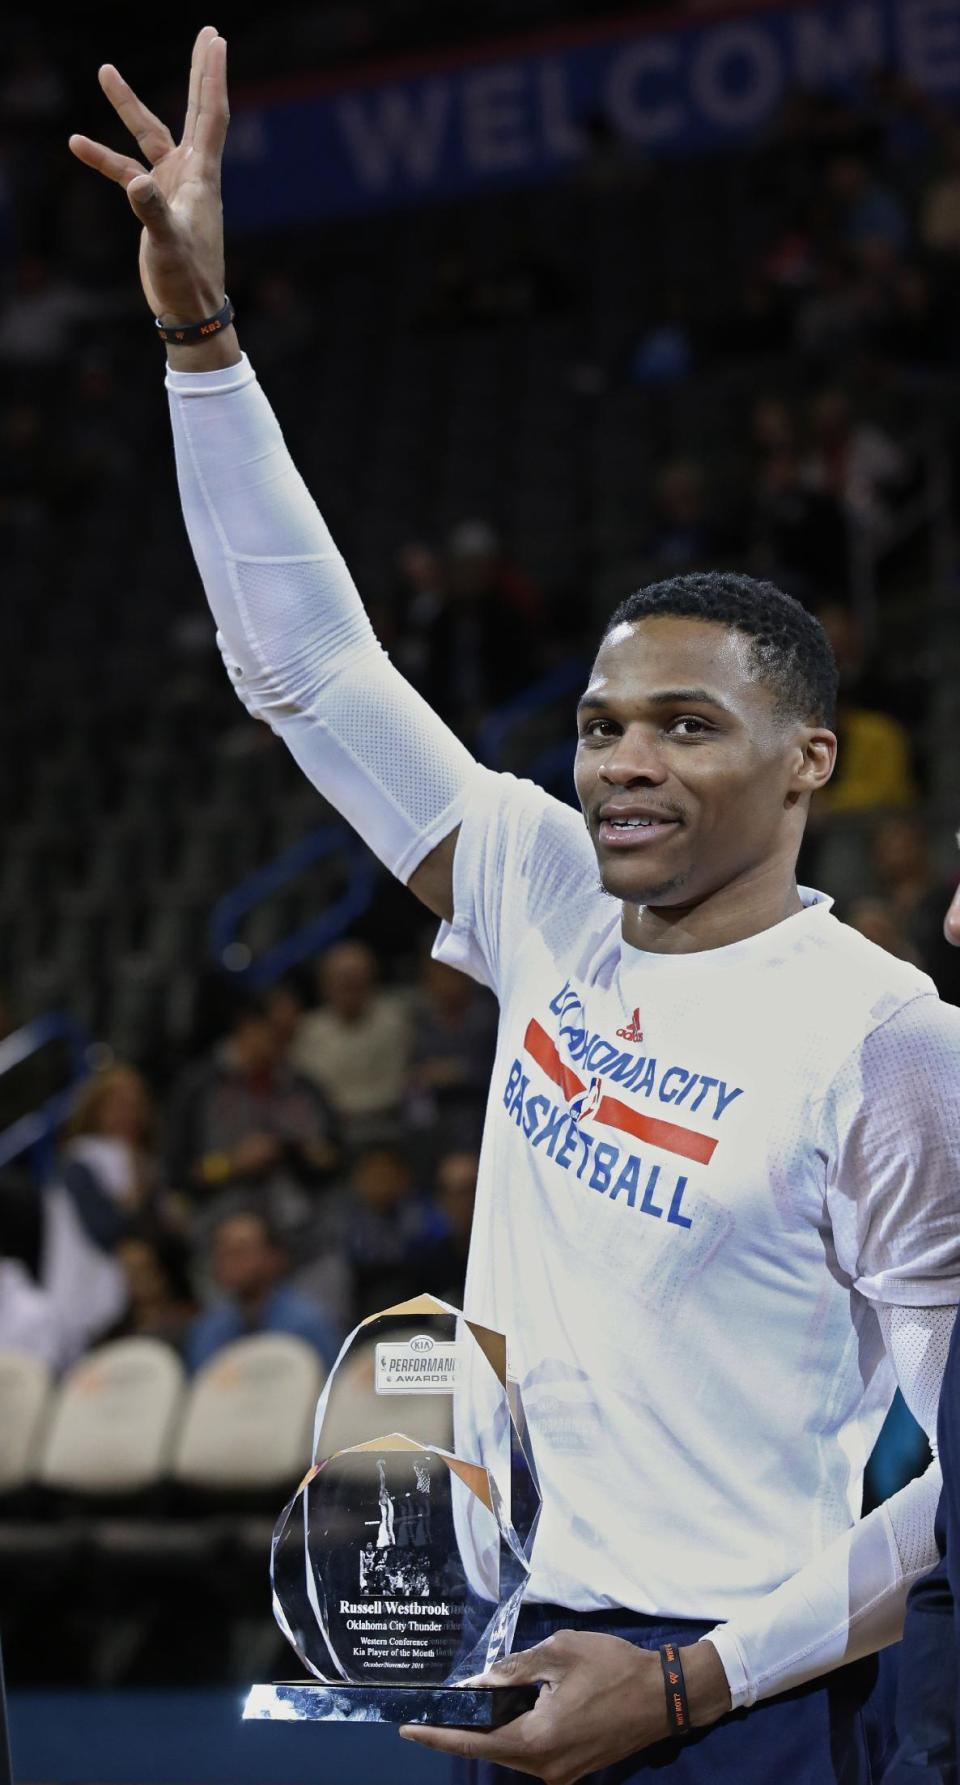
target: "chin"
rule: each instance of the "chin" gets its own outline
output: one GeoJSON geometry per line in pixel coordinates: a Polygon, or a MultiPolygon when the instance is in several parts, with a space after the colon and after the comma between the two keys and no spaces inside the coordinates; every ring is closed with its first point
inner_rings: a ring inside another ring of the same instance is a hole
{"type": "Polygon", "coordinates": [[[641,905],[668,903],[685,890],[689,875],[687,871],[675,872],[666,878],[652,872],[647,867],[642,873],[636,864],[608,862],[600,865],[600,885],[608,895],[628,904],[641,905]]]}

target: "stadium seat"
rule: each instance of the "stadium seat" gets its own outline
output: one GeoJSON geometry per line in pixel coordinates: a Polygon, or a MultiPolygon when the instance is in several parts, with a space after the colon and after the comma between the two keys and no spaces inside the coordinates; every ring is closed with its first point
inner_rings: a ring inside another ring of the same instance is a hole
{"type": "Polygon", "coordinates": [[[220,1351],[198,1375],[190,1391],[173,1463],[173,1478],[184,1485],[210,1490],[247,1491],[295,1486],[309,1465],[312,1418],[326,1370],[312,1347],[293,1336],[266,1334],[240,1340],[220,1351]]]}
{"type": "Polygon", "coordinates": [[[183,1392],[183,1368],[172,1349],[156,1339],[132,1338],[107,1343],[80,1360],[65,1378],[55,1404],[37,1475],[44,1487],[93,1496],[134,1494],[161,1480],[166,1473],[183,1392]]]}
{"type": "Polygon", "coordinates": [[[14,1350],[0,1350],[0,1429],[3,1433],[3,1442],[0,1446],[0,1493],[7,1497],[31,1481],[37,1449],[50,1399],[51,1377],[48,1368],[36,1358],[14,1350]]]}

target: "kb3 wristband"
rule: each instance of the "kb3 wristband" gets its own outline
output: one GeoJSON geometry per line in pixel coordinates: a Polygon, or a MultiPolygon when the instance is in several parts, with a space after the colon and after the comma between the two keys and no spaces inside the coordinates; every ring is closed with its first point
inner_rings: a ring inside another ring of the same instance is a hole
{"type": "Polygon", "coordinates": [[[167,343],[182,346],[198,345],[208,340],[231,324],[235,315],[234,306],[227,296],[223,306],[215,315],[194,324],[163,324],[158,316],[154,321],[159,338],[167,343]]]}
{"type": "Polygon", "coordinates": [[[671,1642],[660,1647],[659,1652],[663,1674],[670,1733],[676,1737],[690,1734],[691,1727],[685,1682],[677,1645],[671,1642]]]}

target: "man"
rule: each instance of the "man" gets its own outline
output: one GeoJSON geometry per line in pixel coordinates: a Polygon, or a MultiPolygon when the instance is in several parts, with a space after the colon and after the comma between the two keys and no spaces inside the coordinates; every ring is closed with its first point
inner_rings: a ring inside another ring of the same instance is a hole
{"type": "Polygon", "coordinates": [[[272,1013],[270,994],[254,993],[236,999],[227,1038],[209,1057],[187,1068],[174,1091],[167,1160],[170,1182],[187,1192],[198,1206],[216,1214],[240,1189],[257,1196],[280,1225],[293,1229],[311,1219],[320,1190],[327,1185],[339,1159],[339,1122],[321,1088],[290,1068],[283,1028],[272,1013]]]}
{"type": "Polygon", "coordinates": [[[348,1148],[360,1145],[384,1131],[395,1117],[404,1095],[410,1039],[408,1017],[400,999],[377,989],[377,962],[371,949],[358,941],[343,941],[328,949],[319,962],[317,979],[322,1005],[302,1017],[291,1050],[291,1061],[298,1071],[320,1087],[338,1114],[348,1148]]]}
{"type": "Polygon", "coordinates": [[[186,1364],[191,1371],[198,1370],[226,1345],[251,1334],[282,1333],[298,1336],[315,1348],[328,1367],[335,1361],[341,1340],[331,1320],[287,1282],[290,1265],[288,1253],[265,1215],[254,1207],[223,1215],[217,1222],[212,1235],[210,1264],[212,1280],[222,1299],[196,1316],[187,1330],[184,1347],[186,1364]]]}
{"type": "Polygon", "coordinates": [[[824,895],[796,888],[794,869],[809,801],[833,771],[835,668],[818,624],[774,588],[736,577],[681,578],[629,598],[606,630],[582,704],[576,774],[584,821],[531,785],[482,769],[389,664],[236,339],[225,300],[218,177],[227,117],[224,41],[208,26],[196,39],[184,135],[179,145],[109,65],[100,82],[153,168],[78,136],[72,152],[124,187],[140,223],[143,291],[168,338],[170,400],[183,508],[230,675],[244,703],[281,734],[308,775],[443,923],[436,951],[497,990],[502,1013],[477,1194],[466,1303],[473,1317],[510,1333],[545,1497],[518,1650],[493,1677],[544,1682],[534,1709],[498,1733],[410,1730],[412,1738],[481,1763],[567,1785],[601,1768],[613,1779],[860,1785],[873,1777],[863,1717],[871,1667],[849,1666],[899,1636],[906,1585],[932,1563],[936,1470],[857,1523],[862,1466],[898,1380],[910,1407],[932,1434],[939,1377],[930,1365],[960,1297],[955,1151],[960,1023],[922,975],[835,922],[824,895]]]}

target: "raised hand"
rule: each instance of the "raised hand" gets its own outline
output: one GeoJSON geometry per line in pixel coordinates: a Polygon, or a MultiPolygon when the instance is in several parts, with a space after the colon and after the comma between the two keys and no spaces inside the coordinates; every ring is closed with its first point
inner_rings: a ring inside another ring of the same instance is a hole
{"type": "Polygon", "coordinates": [[[142,102],[112,64],[102,65],[98,76],[103,91],[138,144],[142,162],[80,134],[71,135],[68,146],[79,160],[122,186],[142,227],[139,266],[144,293],[151,310],[166,323],[194,323],[213,315],[224,303],[224,261],[220,174],[222,154],[229,119],[226,76],[226,42],[211,25],[201,28],[193,48],[186,115],[181,140],[176,144],[168,128],[142,102]]]}

